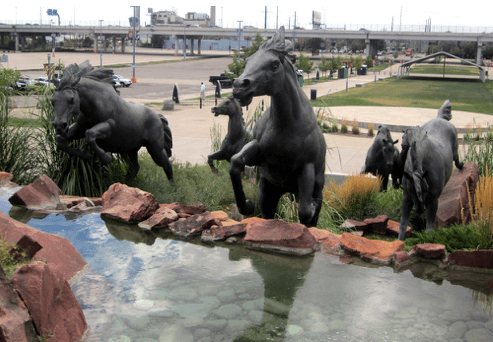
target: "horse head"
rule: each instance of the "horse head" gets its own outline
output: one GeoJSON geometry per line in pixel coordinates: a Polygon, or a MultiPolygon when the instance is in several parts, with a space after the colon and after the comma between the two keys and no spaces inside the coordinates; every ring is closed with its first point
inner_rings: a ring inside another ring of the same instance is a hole
{"type": "Polygon", "coordinates": [[[79,68],[77,64],[72,64],[67,67],[62,78],[59,83],[51,99],[54,110],[55,116],[53,123],[54,126],[58,135],[65,136],[67,135],[69,126],[72,120],[80,111],[80,98],[76,87],[80,80],[81,76],[78,72],[79,68]]]}
{"type": "Polygon", "coordinates": [[[231,94],[220,104],[211,108],[211,112],[214,113],[214,116],[225,115],[227,115],[231,117],[243,114],[241,108],[239,104],[234,98],[231,94]]]}
{"type": "Polygon", "coordinates": [[[294,57],[287,54],[293,50],[293,43],[284,39],[284,27],[281,27],[277,33],[270,39],[263,44],[256,53],[246,59],[244,72],[232,83],[234,87],[233,92],[234,97],[237,98],[242,106],[250,104],[254,96],[270,95],[274,95],[282,90],[286,75],[286,71],[290,71],[295,79],[296,76],[293,64],[294,57]]]}

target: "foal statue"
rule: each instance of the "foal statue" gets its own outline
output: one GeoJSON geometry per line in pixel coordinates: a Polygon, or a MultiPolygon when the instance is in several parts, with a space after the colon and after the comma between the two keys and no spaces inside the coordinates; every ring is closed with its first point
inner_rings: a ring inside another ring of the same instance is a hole
{"type": "Polygon", "coordinates": [[[289,54],[293,49],[293,44],[285,39],[283,26],[274,37],[265,42],[255,54],[247,58],[244,71],[234,82],[233,96],[244,106],[250,104],[254,96],[271,95],[271,105],[256,123],[253,132],[253,140],[231,159],[230,175],[238,207],[241,213],[248,215],[253,213],[254,209],[253,203],[246,199],[241,182],[241,173],[246,165],[261,167],[259,202],[263,218],[274,218],[280,197],[287,192],[297,194],[299,199],[299,221],[307,227],[316,226],[322,205],[324,181],[326,146],[323,135],[317,124],[315,115],[309,99],[300,87],[294,63],[295,57],[289,54]]]}
{"type": "Polygon", "coordinates": [[[66,68],[62,77],[51,100],[54,108],[55,116],[53,123],[56,130],[56,141],[59,149],[73,156],[85,159],[90,157],[91,151],[87,149],[82,150],[71,147],[68,142],[85,138],[88,146],[100,160],[104,164],[109,164],[113,160],[108,152],[119,153],[127,157],[131,165],[127,175],[130,179],[135,177],[139,171],[138,152],[141,147],[145,146],[156,164],[163,168],[169,180],[173,178],[172,166],[169,160],[172,146],[172,134],[165,117],[156,113],[144,105],[129,103],[118,96],[111,83],[113,71],[109,69],[95,69],[86,61],[80,65],[72,64],[66,68]],[[75,117],[75,123],[71,122],[75,117]]]}

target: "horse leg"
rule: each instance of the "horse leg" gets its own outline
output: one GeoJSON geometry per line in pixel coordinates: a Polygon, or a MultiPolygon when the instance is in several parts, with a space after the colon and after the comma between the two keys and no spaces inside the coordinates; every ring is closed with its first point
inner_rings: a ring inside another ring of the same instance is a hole
{"type": "Polygon", "coordinates": [[[438,208],[438,198],[436,198],[427,203],[426,210],[426,217],[427,215],[426,222],[426,228],[427,232],[433,232],[435,229],[436,215],[438,208]]]}
{"type": "Polygon", "coordinates": [[[411,198],[407,193],[407,186],[404,186],[404,194],[402,206],[402,211],[399,229],[399,234],[398,239],[402,241],[406,240],[405,239],[406,231],[409,224],[409,216],[414,204],[411,198]]]}
{"type": "Polygon", "coordinates": [[[389,175],[387,174],[382,174],[381,177],[382,181],[380,189],[381,192],[386,191],[388,187],[389,175]]]}
{"type": "Polygon", "coordinates": [[[126,176],[127,180],[129,181],[134,179],[138,173],[139,169],[140,171],[140,166],[138,160],[138,152],[140,148],[141,147],[139,147],[132,150],[126,152],[125,154],[129,162],[130,166],[126,176]]]}
{"type": "MultiPolygon", "coordinates": [[[[298,189],[300,202],[299,206],[299,210],[298,214],[300,222],[307,227],[311,226],[312,219],[316,216],[318,216],[317,211],[319,212],[321,208],[317,208],[321,203],[321,197],[318,198],[319,203],[315,203],[318,201],[314,201],[315,179],[315,172],[313,163],[309,163],[304,166],[302,171],[298,179],[298,189]]],[[[314,220],[317,221],[318,217],[314,220]]],[[[317,193],[319,190],[317,188],[317,193]]]]}
{"type": "Polygon", "coordinates": [[[310,227],[316,227],[318,222],[319,215],[322,207],[323,201],[323,191],[325,183],[325,176],[324,172],[321,172],[317,175],[315,175],[315,183],[313,193],[313,201],[315,209],[314,214],[310,222],[310,227]]]}
{"type": "Polygon", "coordinates": [[[90,156],[90,152],[86,149],[83,150],[74,148],[68,145],[68,141],[79,140],[85,137],[85,132],[77,122],[69,126],[68,134],[64,137],[57,134],[56,137],[56,143],[58,148],[62,151],[70,155],[75,156],[82,159],[88,159],[90,156]]]}
{"type": "Polygon", "coordinates": [[[275,218],[276,213],[279,200],[286,191],[274,185],[262,176],[261,176],[260,180],[259,189],[259,204],[262,214],[262,218],[267,219],[271,219],[275,218]]]}
{"type": "Polygon", "coordinates": [[[256,162],[259,156],[260,149],[260,145],[257,140],[254,140],[243,147],[243,149],[231,158],[231,163],[229,172],[238,208],[241,214],[246,215],[251,215],[254,211],[254,206],[252,202],[246,199],[243,189],[241,177],[241,173],[244,171],[245,165],[253,166],[258,165],[256,162]]]}
{"type": "Polygon", "coordinates": [[[165,149],[162,147],[164,143],[158,143],[154,144],[147,144],[146,147],[149,153],[153,160],[158,166],[162,167],[169,181],[173,181],[173,172],[171,163],[165,149]]]}
{"type": "Polygon", "coordinates": [[[99,139],[104,139],[110,136],[115,124],[113,120],[111,119],[104,122],[99,123],[94,126],[86,131],[86,141],[96,155],[100,159],[103,164],[107,164],[111,163],[112,159],[111,155],[106,152],[97,145],[96,140],[99,139]]]}
{"type": "Polygon", "coordinates": [[[221,150],[220,150],[208,155],[208,159],[207,161],[213,173],[218,173],[218,171],[216,167],[214,165],[214,160],[225,160],[227,159],[227,155],[225,151],[221,150]]]}

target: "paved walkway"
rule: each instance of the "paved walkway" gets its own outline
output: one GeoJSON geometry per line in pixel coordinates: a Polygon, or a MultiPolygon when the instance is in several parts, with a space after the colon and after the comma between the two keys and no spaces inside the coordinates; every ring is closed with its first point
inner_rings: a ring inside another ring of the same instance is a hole
{"type": "MultiPolygon", "coordinates": [[[[179,96],[182,102],[191,102],[191,105],[176,105],[174,111],[165,111],[157,110],[165,115],[169,121],[173,134],[173,156],[177,161],[202,164],[206,163],[207,155],[211,153],[211,130],[214,125],[221,124],[224,138],[227,127],[227,118],[223,116],[214,117],[210,110],[213,105],[213,100],[207,100],[201,110],[198,105],[198,100],[186,101],[198,98],[197,94],[193,95],[179,96]]],[[[407,108],[397,107],[368,107],[352,106],[350,107],[328,107],[332,116],[338,120],[345,119],[349,121],[357,119],[363,127],[369,123],[375,123],[376,127],[382,123],[392,127],[392,138],[401,140],[403,127],[420,125],[435,117],[437,113],[436,109],[407,108]]],[[[325,134],[326,140],[329,151],[327,158],[327,172],[350,174],[358,173],[363,165],[365,160],[366,154],[373,141],[364,134],[357,136],[350,134],[325,134]]],[[[484,128],[493,123],[493,116],[452,110],[453,117],[451,121],[459,130],[465,129],[466,125],[480,125],[484,128]]],[[[317,91],[317,97],[346,90],[346,79],[303,86],[305,93],[310,97],[313,88],[317,91]]],[[[376,76],[372,75],[350,77],[348,81],[348,88],[356,87],[357,84],[367,84],[390,76],[389,68],[376,76]]],[[[16,54],[16,59],[19,64],[19,69],[32,69],[40,67],[32,64],[33,54],[16,54]]],[[[129,55],[116,55],[104,56],[106,63],[111,58],[112,63],[128,63],[129,55]]],[[[269,97],[256,97],[250,106],[248,112],[252,112],[264,100],[266,107],[270,101],[269,97]]],[[[152,55],[147,57],[139,56],[139,61],[184,58],[178,57],[152,55]]],[[[86,54],[96,60],[90,62],[94,65],[99,65],[99,54],[86,54]]],[[[80,61],[80,53],[73,56],[64,56],[65,63],[71,63],[68,58],[75,58],[80,61]]],[[[149,102],[149,100],[126,98],[126,100],[136,103],[149,102]]],[[[213,87],[207,87],[206,95],[214,95],[213,87]]],[[[232,90],[227,89],[223,95],[232,90]]],[[[159,98],[156,102],[166,100],[159,98]]],[[[396,67],[392,70],[395,76],[396,67]]]]}

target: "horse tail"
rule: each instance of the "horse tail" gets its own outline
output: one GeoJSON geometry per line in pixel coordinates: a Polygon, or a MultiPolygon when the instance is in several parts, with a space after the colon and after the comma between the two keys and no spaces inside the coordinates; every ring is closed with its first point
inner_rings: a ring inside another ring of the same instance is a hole
{"type": "Polygon", "coordinates": [[[171,130],[169,126],[168,121],[162,114],[158,114],[159,117],[162,123],[163,128],[164,132],[164,147],[167,153],[168,157],[172,157],[172,152],[171,150],[173,146],[172,141],[172,135],[171,130]]]}
{"type": "Polygon", "coordinates": [[[446,100],[441,108],[439,109],[437,117],[440,118],[442,118],[449,121],[452,119],[451,106],[451,104],[449,100],[446,100]]]}

